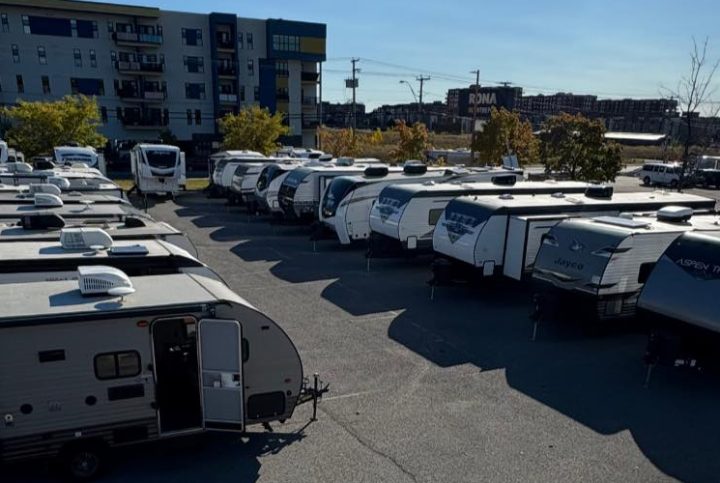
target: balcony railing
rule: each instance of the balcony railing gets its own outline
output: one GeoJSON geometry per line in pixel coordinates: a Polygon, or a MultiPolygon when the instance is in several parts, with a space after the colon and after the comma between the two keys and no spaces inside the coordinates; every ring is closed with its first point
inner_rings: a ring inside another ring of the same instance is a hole
{"type": "Polygon", "coordinates": [[[164,91],[145,91],[141,93],[136,90],[132,89],[125,88],[118,90],[118,97],[124,100],[135,101],[151,101],[158,102],[162,101],[167,98],[167,93],[164,91]]]}
{"type": "Polygon", "coordinates": [[[229,93],[220,93],[219,96],[219,100],[220,102],[231,103],[237,103],[238,98],[237,94],[229,93]]]}
{"type": "Polygon", "coordinates": [[[219,36],[217,37],[216,38],[216,46],[218,49],[233,50],[234,50],[235,45],[233,40],[231,39],[226,39],[219,36]]]}
{"type": "Polygon", "coordinates": [[[302,72],[301,75],[301,81],[304,82],[311,82],[315,83],[318,82],[319,78],[319,73],[309,72],[302,72]]]}
{"type": "Polygon", "coordinates": [[[122,73],[141,74],[161,74],[164,70],[164,63],[156,62],[146,62],[124,61],[117,61],[116,66],[117,70],[122,73]]]}
{"type": "Polygon", "coordinates": [[[143,45],[158,46],[163,43],[163,35],[132,32],[113,32],[113,38],[118,45],[124,44],[131,45],[143,45]]]}
{"type": "Polygon", "coordinates": [[[225,76],[236,76],[237,74],[237,69],[233,66],[227,66],[221,65],[219,66],[218,67],[218,75],[225,76]]]}
{"type": "Polygon", "coordinates": [[[121,122],[125,127],[143,129],[159,129],[168,124],[163,120],[162,116],[147,116],[132,114],[129,115],[124,115],[120,117],[121,122]]]}

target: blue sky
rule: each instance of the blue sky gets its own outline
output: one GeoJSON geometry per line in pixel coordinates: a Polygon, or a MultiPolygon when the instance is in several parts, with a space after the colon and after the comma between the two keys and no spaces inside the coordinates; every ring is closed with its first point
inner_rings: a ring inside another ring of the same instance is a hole
{"type": "Polygon", "coordinates": [[[259,1],[215,0],[211,2],[196,0],[156,0],[152,2],[120,0],[116,2],[203,13],[211,11],[233,13],[243,17],[292,19],[327,23],[328,28],[327,51],[328,61],[324,65],[323,99],[342,102],[351,99],[351,91],[344,88],[343,80],[350,72],[350,57],[360,57],[360,86],[357,99],[372,108],[384,103],[412,102],[412,93],[399,80],[413,81],[416,92],[415,76],[422,74],[433,77],[425,86],[425,101],[444,100],[447,88],[466,86],[475,77],[468,72],[479,67],[482,85],[492,85],[500,81],[509,81],[524,88],[525,93],[550,93],[558,91],[593,94],[603,97],[658,97],[661,85],[673,87],[688,70],[691,39],[710,37],[710,53],[713,60],[720,55],[720,3],[716,0],[693,0],[689,2],[662,0],[610,0],[590,2],[581,0],[534,1],[526,0],[458,0],[427,2],[400,0],[366,0],[362,2],[331,0],[269,0],[259,1]]]}

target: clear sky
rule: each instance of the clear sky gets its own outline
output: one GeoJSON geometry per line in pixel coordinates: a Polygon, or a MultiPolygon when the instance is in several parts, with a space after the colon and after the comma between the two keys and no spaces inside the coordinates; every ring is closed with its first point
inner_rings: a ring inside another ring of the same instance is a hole
{"type": "Polygon", "coordinates": [[[559,91],[597,95],[603,97],[658,97],[661,85],[675,87],[679,78],[688,71],[692,35],[700,40],[710,36],[710,55],[714,59],[720,56],[720,0],[554,0],[448,0],[444,1],[374,0],[264,0],[258,1],[214,0],[210,2],[198,0],[118,0],[114,3],[155,6],[164,9],[207,13],[214,11],[256,18],[279,18],[327,23],[327,61],[324,65],[323,100],[344,102],[351,98],[351,91],[345,89],[343,79],[350,75],[350,57],[360,57],[358,100],[372,108],[385,103],[412,102],[409,86],[398,83],[402,78],[412,82],[416,93],[419,87],[414,77],[421,74],[433,77],[425,85],[424,101],[444,100],[447,88],[467,86],[474,78],[470,70],[480,69],[481,85],[493,85],[501,81],[509,81],[524,88],[525,93],[551,93],[559,91]]]}

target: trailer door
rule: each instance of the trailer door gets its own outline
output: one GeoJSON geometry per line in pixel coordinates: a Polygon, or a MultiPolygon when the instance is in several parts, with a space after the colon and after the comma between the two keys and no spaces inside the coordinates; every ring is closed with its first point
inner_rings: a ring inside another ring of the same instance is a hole
{"type": "Polygon", "coordinates": [[[202,319],[198,325],[200,377],[201,381],[204,428],[209,429],[231,431],[242,431],[244,427],[244,404],[242,366],[242,333],[240,323],[234,320],[202,319]]]}

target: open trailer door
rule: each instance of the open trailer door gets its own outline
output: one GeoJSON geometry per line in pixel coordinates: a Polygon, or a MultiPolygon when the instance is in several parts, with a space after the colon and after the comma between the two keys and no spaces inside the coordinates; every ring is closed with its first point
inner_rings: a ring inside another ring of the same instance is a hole
{"type": "Polygon", "coordinates": [[[244,431],[244,404],[242,362],[242,333],[240,323],[234,320],[204,319],[199,322],[200,370],[204,427],[209,430],[244,431]]]}

